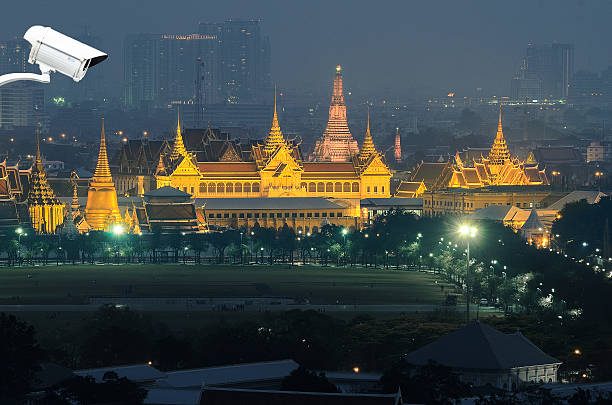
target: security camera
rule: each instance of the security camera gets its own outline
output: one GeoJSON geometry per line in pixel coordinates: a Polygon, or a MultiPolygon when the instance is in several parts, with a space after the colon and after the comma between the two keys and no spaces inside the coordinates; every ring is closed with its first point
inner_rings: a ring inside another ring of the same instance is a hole
{"type": "Polygon", "coordinates": [[[85,75],[88,69],[98,64],[107,59],[108,55],[94,48],[56,31],[49,27],[45,27],[36,25],[28,29],[24,35],[24,39],[28,41],[31,45],[31,49],[28,61],[32,64],[38,64],[43,75],[56,71],[72,78],[75,82],[79,82],[85,75]]]}

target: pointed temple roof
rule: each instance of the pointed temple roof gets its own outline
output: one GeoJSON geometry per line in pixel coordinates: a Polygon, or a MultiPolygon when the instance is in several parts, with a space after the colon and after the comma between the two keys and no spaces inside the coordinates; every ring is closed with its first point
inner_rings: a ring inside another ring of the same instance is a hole
{"type": "Polygon", "coordinates": [[[36,146],[37,146],[35,163],[32,168],[30,179],[30,185],[28,197],[28,205],[60,205],[62,204],[57,197],[47,181],[47,177],[43,165],[40,150],[39,131],[37,126],[36,133],[36,146]]]}
{"type": "Polygon", "coordinates": [[[107,153],[105,141],[105,131],[104,118],[102,118],[101,138],[98,158],[96,167],[94,175],[92,181],[97,182],[112,182],[112,178],[109,166],[107,153]]]}
{"type": "Polygon", "coordinates": [[[506,142],[504,138],[502,127],[502,118],[501,105],[500,103],[499,112],[499,116],[497,134],[489,154],[488,158],[493,165],[501,165],[510,159],[510,154],[506,142]]]}
{"type": "Polygon", "coordinates": [[[329,119],[325,130],[322,136],[316,143],[313,156],[315,160],[340,162],[343,161],[349,161],[351,157],[359,152],[359,148],[348,127],[346,111],[346,107],[343,94],[343,79],[340,64],[336,68],[336,73],[334,78],[332,99],[329,109],[329,119]]]}
{"type": "Polygon", "coordinates": [[[370,129],[370,115],[368,109],[367,122],[366,133],[363,144],[359,153],[359,160],[363,161],[367,160],[372,154],[376,153],[376,151],[371,134],[370,129]]]}
{"type": "Polygon", "coordinates": [[[396,131],[394,149],[394,157],[397,162],[401,161],[402,156],[401,153],[401,140],[398,127],[396,127],[396,131]]]}
{"type": "Polygon", "coordinates": [[[448,367],[463,369],[506,370],[511,368],[552,364],[559,364],[560,361],[548,355],[541,350],[519,332],[506,334],[480,322],[476,321],[429,344],[409,354],[405,358],[410,364],[421,365],[427,364],[430,360],[448,367]]]}
{"type": "Polygon", "coordinates": [[[275,151],[278,146],[285,143],[285,140],[279,125],[277,114],[276,86],[275,88],[274,101],[274,109],[273,120],[271,128],[269,134],[265,140],[264,147],[264,151],[266,154],[270,154],[275,151]]]}
{"type": "Polygon", "coordinates": [[[186,157],[188,154],[183,142],[180,125],[180,111],[181,110],[177,109],[177,125],[176,136],[174,142],[173,148],[171,153],[170,158],[173,162],[181,157],[186,157]]]}
{"type": "Polygon", "coordinates": [[[544,229],[544,226],[540,220],[536,210],[533,207],[532,209],[529,216],[521,228],[522,230],[539,229],[544,229]]]}

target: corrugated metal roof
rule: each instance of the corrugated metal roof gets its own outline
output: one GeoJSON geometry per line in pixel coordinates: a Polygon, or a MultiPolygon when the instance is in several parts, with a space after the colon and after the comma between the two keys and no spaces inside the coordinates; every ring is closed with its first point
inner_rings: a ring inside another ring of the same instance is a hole
{"type": "Polygon", "coordinates": [[[115,372],[119,378],[126,378],[134,382],[140,382],[156,380],[165,377],[166,374],[147,364],[139,364],[137,365],[123,366],[78,370],[74,371],[74,374],[84,377],[85,376],[90,376],[93,378],[99,383],[103,381],[103,376],[108,372],[115,372]]]}
{"type": "Polygon", "coordinates": [[[210,386],[236,383],[241,382],[281,379],[289,375],[293,370],[297,369],[299,365],[293,360],[274,361],[242,364],[186,370],[175,371],[167,373],[167,384],[172,387],[200,387],[204,385],[210,386]]]}
{"type": "Polygon", "coordinates": [[[203,206],[207,210],[228,210],[232,209],[241,210],[289,209],[344,209],[341,205],[329,199],[321,197],[288,197],[268,198],[259,197],[255,198],[197,198],[195,201],[197,207],[203,206]]]}

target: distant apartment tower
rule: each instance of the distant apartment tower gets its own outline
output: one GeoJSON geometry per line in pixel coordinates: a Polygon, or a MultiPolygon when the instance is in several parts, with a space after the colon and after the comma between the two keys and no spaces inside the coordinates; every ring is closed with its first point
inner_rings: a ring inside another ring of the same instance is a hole
{"type": "Polygon", "coordinates": [[[542,81],[536,73],[527,71],[527,66],[526,59],[524,59],[519,73],[511,79],[511,98],[516,101],[530,102],[534,100],[540,100],[543,96],[542,81]]]}
{"type": "Polygon", "coordinates": [[[525,65],[527,74],[542,81],[542,97],[550,99],[567,99],[570,84],[574,71],[574,46],[571,44],[562,44],[554,43],[550,45],[537,45],[529,44],[526,50],[525,65]]]}
{"type": "Polygon", "coordinates": [[[599,105],[605,102],[602,86],[603,88],[602,80],[597,73],[579,71],[574,74],[569,91],[569,102],[576,105],[599,105]]]}
{"type": "Polygon", "coordinates": [[[127,107],[141,107],[147,105],[152,105],[157,102],[158,92],[157,64],[158,54],[157,43],[162,35],[148,34],[133,34],[126,37],[124,43],[124,102],[127,107]]]}
{"type": "Polygon", "coordinates": [[[124,44],[124,102],[127,107],[161,106],[173,103],[184,103],[193,104],[196,110],[201,110],[201,106],[212,104],[267,103],[266,90],[271,89],[270,68],[270,51],[269,40],[261,35],[260,20],[230,21],[223,23],[199,23],[199,33],[184,35],[162,34],[135,34],[126,36],[124,44]]]}
{"type": "MultiPolygon", "coordinates": [[[[44,90],[41,84],[30,82],[16,82],[0,87],[0,130],[12,130],[19,127],[35,127],[37,120],[43,119],[44,109],[44,90]]],[[[36,72],[37,67],[27,62],[31,44],[22,39],[12,39],[5,41],[0,41],[0,74],[13,73],[36,72]]]]}
{"type": "MultiPolygon", "coordinates": [[[[219,38],[218,63],[220,95],[222,103],[234,104],[241,103],[269,103],[267,92],[271,89],[270,58],[270,46],[269,39],[263,36],[261,30],[261,20],[236,21],[230,20],[222,24],[222,29],[218,31],[219,38]]],[[[200,30],[209,30],[208,24],[200,24],[200,30]]]]}

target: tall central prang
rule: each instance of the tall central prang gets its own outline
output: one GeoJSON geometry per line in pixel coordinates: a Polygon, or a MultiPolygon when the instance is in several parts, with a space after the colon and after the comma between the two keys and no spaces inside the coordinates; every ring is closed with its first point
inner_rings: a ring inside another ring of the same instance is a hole
{"type": "Polygon", "coordinates": [[[352,156],[358,154],[359,150],[357,142],[353,137],[348,127],[347,121],[346,108],[343,92],[343,78],[341,72],[341,66],[337,65],[334,80],[332,99],[329,109],[329,119],[325,130],[321,138],[316,142],[313,154],[313,160],[320,161],[345,162],[350,160],[352,156]]]}

